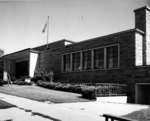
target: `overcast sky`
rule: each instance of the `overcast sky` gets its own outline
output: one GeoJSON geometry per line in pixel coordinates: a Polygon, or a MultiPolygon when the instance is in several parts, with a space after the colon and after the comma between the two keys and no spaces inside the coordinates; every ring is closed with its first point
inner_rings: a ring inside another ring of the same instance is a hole
{"type": "Polygon", "coordinates": [[[43,34],[42,31],[48,15],[50,18],[49,42],[52,42],[63,39],[68,39],[76,42],[88,39],[95,37],[109,34],[125,30],[134,28],[134,14],[133,10],[146,5],[150,5],[150,0],[6,0],[5,1],[0,0],[0,48],[4,50],[6,54],[14,52],[22,49],[29,48],[44,44],[46,43],[46,34],[43,34]]]}

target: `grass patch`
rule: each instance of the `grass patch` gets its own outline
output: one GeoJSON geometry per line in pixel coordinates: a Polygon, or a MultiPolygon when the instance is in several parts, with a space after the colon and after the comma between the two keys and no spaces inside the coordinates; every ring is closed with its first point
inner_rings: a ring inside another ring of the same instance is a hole
{"type": "Polygon", "coordinates": [[[22,97],[30,99],[44,102],[47,101],[55,103],[63,103],[80,102],[85,102],[89,101],[89,100],[82,98],[81,99],[81,94],[72,93],[61,91],[52,90],[43,88],[38,86],[26,86],[28,85],[24,86],[15,85],[7,86],[9,85],[5,85],[1,87],[0,88],[0,93],[3,93],[16,96],[22,97]]]}

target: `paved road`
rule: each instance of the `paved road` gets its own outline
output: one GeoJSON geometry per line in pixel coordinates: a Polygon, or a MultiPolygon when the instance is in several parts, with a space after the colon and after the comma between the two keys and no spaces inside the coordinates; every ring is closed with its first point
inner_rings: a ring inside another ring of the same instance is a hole
{"type": "Polygon", "coordinates": [[[8,117],[13,119],[13,121],[20,121],[18,120],[25,121],[39,121],[37,120],[44,121],[48,120],[51,121],[104,121],[104,118],[100,116],[104,114],[104,113],[108,113],[116,115],[125,115],[134,111],[144,109],[149,107],[145,105],[141,106],[141,105],[119,104],[117,103],[95,102],[87,102],[71,103],[53,104],[49,104],[32,100],[14,96],[9,95],[0,93],[0,99],[15,105],[17,106],[17,109],[12,108],[5,110],[6,112],[4,113],[4,110],[0,110],[0,114],[4,114],[3,115],[0,115],[0,120],[4,119],[5,117],[4,118],[5,113],[11,112],[11,115],[8,117]],[[31,118],[25,118],[25,119],[22,117],[26,115],[24,114],[28,115],[26,114],[30,115],[31,118]],[[22,114],[19,114],[19,110],[21,110],[22,114]]]}

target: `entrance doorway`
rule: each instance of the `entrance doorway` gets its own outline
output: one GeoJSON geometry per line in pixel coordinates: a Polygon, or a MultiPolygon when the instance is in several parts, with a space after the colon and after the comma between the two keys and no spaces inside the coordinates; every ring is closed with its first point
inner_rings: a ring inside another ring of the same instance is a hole
{"type": "Polygon", "coordinates": [[[27,61],[23,61],[19,62],[16,62],[16,75],[15,73],[16,77],[16,78],[20,78],[26,76],[30,75],[29,74],[29,62],[27,61]]]}

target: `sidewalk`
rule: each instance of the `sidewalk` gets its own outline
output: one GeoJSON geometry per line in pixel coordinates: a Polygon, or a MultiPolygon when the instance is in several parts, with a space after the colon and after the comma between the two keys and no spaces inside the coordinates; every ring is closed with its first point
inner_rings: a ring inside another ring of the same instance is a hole
{"type": "MultiPolygon", "coordinates": [[[[29,115],[31,115],[29,112],[33,114],[40,116],[45,117],[45,120],[50,119],[48,120],[57,121],[101,121],[101,119],[104,119],[98,116],[94,115],[90,115],[85,112],[85,113],[81,111],[76,110],[72,110],[68,108],[66,108],[62,106],[61,107],[57,104],[49,104],[41,102],[31,100],[14,96],[4,94],[0,93],[0,99],[15,105],[19,108],[17,109],[13,108],[13,109],[2,110],[0,113],[0,114],[4,114],[2,115],[0,115],[0,120],[5,118],[2,116],[5,114],[1,112],[5,111],[8,115],[11,111],[12,118],[9,114],[9,118],[13,119],[13,121],[19,121],[19,118],[22,121],[23,121],[23,114],[20,116],[19,110],[24,111],[24,113],[24,114],[29,115]],[[17,120],[16,116],[18,116],[19,116],[17,120]],[[26,114],[25,111],[26,111],[27,111],[26,114]],[[8,110],[8,114],[7,112],[8,110]],[[18,112],[18,115],[17,114],[18,112]]],[[[30,120],[24,119],[24,121],[28,121],[30,120]]]]}
{"type": "Polygon", "coordinates": [[[12,108],[5,110],[0,110],[0,114],[3,114],[3,115],[0,115],[0,120],[3,120],[5,117],[4,118],[4,113],[5,113],[9,114],[11,111],[11,115],[8,116],[14,120],[12,121],[20,121],[18,120],[24,121],[39,121],[37,120],[44,121],[48,121],[46,120],[53,121],[104,121],[104,117],[100,117],[105,113],[113,114],[118,116],[125,115],[134,111],[144,109],[149,107],[145,105],[141,105],[121,104],[116,103],[96,102],[87,102],[71,103],[51,104],[49,104],[41,102],[31,100],[19,97],[8,95],[0,93],[0,99],[15,105],[18,107],[16,108],[12,108]],[[25,116],[25,115],[29,115],[33,118],[29,119],[25,119],[23,120],[23,116],[25,116]],[[19,115],[19,111],[22,112],[23,115],[19,115]],[[18,112],[18,116],[17,114],[18,112]]]}

